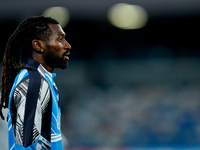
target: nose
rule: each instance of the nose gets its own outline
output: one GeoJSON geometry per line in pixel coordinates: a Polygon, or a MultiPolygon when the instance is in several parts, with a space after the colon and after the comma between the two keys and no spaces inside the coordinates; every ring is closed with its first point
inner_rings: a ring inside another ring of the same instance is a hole
{"type": "Polygon", "coordinates": [[[67,50],[71,50],[71,45],[67,42],[69,41],[65,40],[65,47],[63,47],[67,50]]]}

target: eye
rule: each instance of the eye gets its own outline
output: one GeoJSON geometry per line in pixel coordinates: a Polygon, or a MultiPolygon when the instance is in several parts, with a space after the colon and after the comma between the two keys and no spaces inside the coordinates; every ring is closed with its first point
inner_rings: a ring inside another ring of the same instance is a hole
{"type": "Polygon", "coordinates": [[[59,35],[58,38],[59,42],[61,42],[65,39],[65,35],[63,34],[59,35]]]}
{"type": "Polygon", "coordinates": [[[60,36],[59,41],[62,41],[63,39],[63,37],[61,37],[60,36]]]}

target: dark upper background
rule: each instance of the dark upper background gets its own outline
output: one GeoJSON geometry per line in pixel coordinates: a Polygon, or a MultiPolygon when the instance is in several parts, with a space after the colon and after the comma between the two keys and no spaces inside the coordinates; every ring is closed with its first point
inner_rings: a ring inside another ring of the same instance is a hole
{"type": "Polygon", "coordinates": [[[179,56],[198,55],[199,43],[198,37],[199,33],[200,2],[197,0],[175,0],[177,1],[169,0],[162,1],[158,0],[125,0],[124,3],[135,4],[143,6],[148,11],[149,20],[147,24],[144,28],[136,30],[122,30],[114,27],[107,21],[107,15],[109,8],[113,5],[123,1],[115,0],[92,0],[76,1],[78,0],[70,1],[67,0],[63,1],[60,0],[56,1],[42,1],[38,0],[32,1],[19,0],[16,2],[9,0],[7,1],[1,0],[2,4],[0,6],[0,21],[1,45],[2,51],[8,38],[19,22],[30,16],[41,15],[45,9],[54,6],[62,6],[67,8],[70,13],[70,21],[65,30],[67,34],[67,39],[71,44],[74,50],[72,58],[85,59],[98,57],[102,58],[107,57],[116,58],[145,57],[149,55],[166,55],[179,56]],[[168,53],[163,52],[154,52],[151,54],[151,50],[154,45],[163,45],[169,47],[168,53]],[[106,43],[108,45],[113,45],[114,49],[107,50],[106,48],[100,52],[98,47],[104,47],[106,43]]]}

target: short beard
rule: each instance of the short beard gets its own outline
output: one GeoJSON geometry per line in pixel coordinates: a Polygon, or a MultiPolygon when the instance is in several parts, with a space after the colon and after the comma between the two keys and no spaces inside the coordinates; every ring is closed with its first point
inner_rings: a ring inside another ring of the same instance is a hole
{"type": "Polygon", "coordinates": [[[51,48],[48,44],[47,46],[47,49],[48,51],[46,55],[45,62],[46,60],[47,65],[53,68],[57,68],[64,69],[68,67],[68,62],[65,58],[64,60],[65,52],[62,57],[63,58],[59,58],[51,48]]]}

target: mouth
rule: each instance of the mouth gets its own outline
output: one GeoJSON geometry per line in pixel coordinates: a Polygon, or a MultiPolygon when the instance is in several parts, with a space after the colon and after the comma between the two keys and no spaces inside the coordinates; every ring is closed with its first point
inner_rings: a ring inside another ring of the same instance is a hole
{"type": "Polygon", "coordinates": [[[69,51],[65,53],[64,52],[64,57],[66,60],[70,60],[69,59],[70,52],[69,51]]]}

